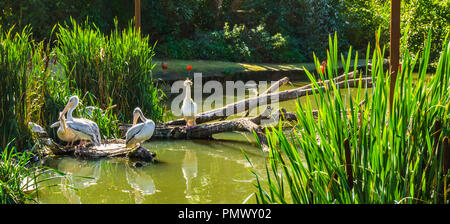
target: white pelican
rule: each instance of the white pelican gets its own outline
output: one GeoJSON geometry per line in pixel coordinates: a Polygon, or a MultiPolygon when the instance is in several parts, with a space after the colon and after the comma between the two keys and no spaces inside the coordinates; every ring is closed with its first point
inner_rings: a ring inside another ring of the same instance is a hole
{"type": "Polygon", "coordinates": [[[94,122],[88,119],[82,118],[73,118],[72,113],[77,106],[79,102],[79,98],[76,96],[72,96],[64,109],[60,115],[60,119],[67,112],[67,127],[69,127],[74,134],[78,136],[82,140],[79,145],[84,145],[84,140],[89,140],[93,142],[95,146],[101,145],[101,139],[99,130],[98,125],[94,122]]]}
{"type": "Polygon", "coordinates": [[[145,141],[151,138],[154,132],[155,128],[155,123],[150,119],[145,118],[140,108],[138,107],[134,109],[133,114],[133,122],[132,126],[126,133],[126,147],[129,148],[133,148],[136,144],[140,144],[145,141]],[[136,125],[137,122],[139,117],[144,122],[136,125]]]}
{"type": "Polygon", "coordinates": [[[196,125],[196,121],[197,105],[193,100],[191,97],[191,87],[190,87],[192,84],[191,80],[187,79],[184,83],[185,89],[185,97],[182,104],[181,111],[183,116],[186,121],[186,125],[187,127],[191,126],[196,125]]]}
{"type": "Polygon", "coordinates": [[[31,122],[29,122],[28,125],[31,129],[33,132],[44,135],[47,135],[47,133],[44,128],[43,128],[39,125],[35,123],[31,122]]]}
{"type": "Polygon", "coordinates": [[[60,113],[59,121],[58,121],[54,123],[49,127],[53,128],[58,127],[57,131],[57,135],[59,139],[63,141],[68,142],[67,147],[71,147],[75,141],[80,140],[80,138],[69,128],[68,128],[66,123],[64,114],[60,113]]]}

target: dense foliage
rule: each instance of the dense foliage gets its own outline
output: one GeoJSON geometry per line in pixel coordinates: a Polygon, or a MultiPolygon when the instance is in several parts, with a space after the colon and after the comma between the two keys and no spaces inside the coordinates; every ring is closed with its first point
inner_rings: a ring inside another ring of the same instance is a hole
{"type": "MultiPolygon", "coordinates": [[[[142,33],[150,34],[151,42],[158,42],[156,56],[183,59],[218,59],[234,61],[271,62],[300,62],[304,60],[312,61],[312,51],[320,58],[325,58],[327,47],[327,38],[329,34],[337,31],[341,40],[339,49],[344,52],[351,44],[355,50],[363,50],[368,42],[374,43],[373,35],[378,27],[382,28],[380,42],[386,45],[389,38],[390,0],[281,0],[277,1],[259,0],[207,0],[167,1],[141,0],[142,14],[142,33]],[[228,32],[234,33],[229,37],[228,32]]],[[[61,0],[56,2],[49,0],[19,1],[12,0],[2,0],[0,4],[0,24],[9,27],[15,24],[21,27],[31,23],[37,40],[48,39],[53,24],[69,22],[69,15],[77,21],[84,21],[87,16],[104,33],[108,34],[115,29],[113,19],[117,16],[119,27],[126,27],[129,21],[134,15],[134,1],[122,0],[61,0]]],[[[415,53],[419,50],[423,50],[423,43],[429,27],[434,27],[431,58],[436,62],[444,35],[449,31],[450,18],[450,0],[402,0],[402,29],[406,31],[403,40],[407,47],[415,53]]]]}
{"type": "Polygon", "coordinates": [[[71,95],[78,95],[82,103],[75,112],[75,116],[91,118],[98,124],[103,138],[110,138],[119,137],[118,122],[130,122],[133,109],[137,106],[143,108],[145,115],[157,121],[161,120],[165,108],[159,103],[164,95],[156,86],[152,79],[151,72],[154,66],[152,62],[153,46],[149,44],[148,37],[139,37],[132,26],[122,31],[116,30],[107,37],[87,22],[84,28],[72,21],[71,26],[65,27],[61,25],[53,30],[56,34],[56,44],[54,48],[50,48],[50,43],[36,42],[32,39],[31,28],[24,28],[21,32],[16,33],[17,27],[4,31],[0,25],[0,115],[0,147],[5,147],[8,142],[15,138],[15,146],[22,150],[29,149],[32,143],[28,122],[36,122],[46,129],[50,136],[57,140],[56,130],[49,129],[50,125],[58,120],[59,113],[64,107],[71,95]],[[94,107],[90,111],[86,110],[89,105],[94,107]]]}
{"type": "Polygon", "coordinates": [[[30,38],[30,28],[25,28],[19,33],[13,32],[12,29],[4,31],[0,25],[0,108],[0,147],[4,147],[11,139],[16,138],[17,147],[25,147],[28,139],[31,137],[28,127],[28,123],[39,109],[39,97],[38,92],[41,88],[41,84],[43,73],[43,54],[41,53],[42,45],[35,45],[30,38]]]}
{"type": "Polygon", "coordinates": [[[152,78],[152,58],[154,54],[153,47],[149,42],[149,37],[137,35],[132,25],[120,32],[117,26],[109,36],[103,34],[98,28],[94,27],[87,21],[82,26],[72,20],[70,26],[58,25],[57,44],[55,51],[61,71],[61,75],[73,81],[69,83],[70,89],[80,89],[83,93],[88,91],[94,95],[101,108],[109,107],[111,102],[117,105],[116,111],[121,118],[129,120],[133,117],[131,113],[135,107],[141,107],[149,118],[158,121],[162,119],[163,108],[159,103],[162,92],[157,89],[152,78]]]}
{"type": "Polygon", "coordinates": [[[403,37],[404,50],[408,49],[414,56],[417,52],[425,50],[423,44],[427,38],[427,31],[432,28],[433,34],[431,38],[431,43],[430,56],[433,68],[437,66],[438,60],[439,57],[443,48],[444,40],[446,36],[450,31],[450,0],[403,0],[402,19],[402,29],[405,33],[403,37]]]}
{"type": "Polygon", "coordinates": [[[8,144],[5,148],[0,148],[0,204],[22,204],[32,202],[36,202],[37,190],[40,183],[50,180],[44,176],[50,171],[53,171],[63,176],[64,174],[55,170],[44,167],[34,166],[31,165],[31,159],[34,155],[29,152],[18,152],[12,144],[8,144]]]}
{"type": "MultiPolygon", "coordinates": [[[[306,105],[298,103],[297,109],[298,123],[289,137],[281,128],[272,127],[268,138],[270,149],[266,175],[268,179],[267,185],[257,182],[257,198],[260,203],[382,203],[449,203],[450,175],[449,153],[450,119],[450,44],[447,37],[442,44],[443,48],[435,73],[428,79],[426,74],[429,65],[431,31],[424,52],[418,57],[412,58],[408,51],[403,54],[404,64],[396,82],[395,91],[390,93],[389,89],[390,81],[389,74],[383,70],[384,49],[377,45],[372,53],[372,68],[364,70],[375,82],[373,88],[358,87],[358,94],[353,94],[346,100],[344,93],[351,90],[340,89],[332,80],[329,88],[323,88],[315,77],[307,72],[316,90],[311,101],[308,97],[306,105]],[[315,119],[312,112],[312,103],[317,105],[319,119],[315,119]],[[394,95],[393,107],[389,110],[389,93],[394,95]],[[412,79],[415,66],[419,72],[417,80],[412,79]]],[[[330,39],[330,48],[327,67],[325,74],[320,71],[318,60],[316,65],[322,80],[337,77],[336,68],[338,57],[336,40],[330,39]]],[[[350,69],[350,60],[342,62],[347,74],[350,69]]],[[[353,55],[349,53],[348,60],[353,55]]],[[[371,53],[368,47],[367,54],[371,53]]]]}

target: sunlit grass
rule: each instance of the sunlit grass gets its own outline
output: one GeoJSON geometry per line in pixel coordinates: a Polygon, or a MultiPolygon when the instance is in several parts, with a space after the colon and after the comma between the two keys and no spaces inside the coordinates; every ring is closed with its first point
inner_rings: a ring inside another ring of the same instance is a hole
{"type": "Polygon", "coordinates": [[[131,120],[131,112],[136,107],[141,107],[147,116],[156,121],[161,121],[165,108],[159,103],[164,94],[157,87],[152,77],[152,70],[155,65],[152,61],[154,54],[154,45],[150,45],[149,36],[142,36],[141,33],[135,31],[134,26],[130,23],[126,29],[120,31],[116,22],[116,27],[109,36],[102,33],[97,27],[86,20],[84,24],[79,24],[72,20],[70,25],[59,25],[56,35],[57,45],[55,52],[58,59],[58,66],[61,66],[63,76],[70,80],[68,84],[71,90],[78,89],[83,93],[88,92],[95,96],[96,100],[101,108],[107,108],[111,102],[117,105],[116,112],[121,120],[127,121],[131,120]]]}
{"type": "Polygon", "coordinates": [[[48,181],[50,178],[46,177],[47,172],[54,172],[54,177],[61,177],[65,175],[58,171],[44,167],[38,166],[31,164],[31,159],[34,155],[30,152],[18,152],[14,146],[13,147],[10,142],[6,147],[2,149],[0,147],[0,204],[14,204],[37,203],[39,198],[37,192],[40,183],[48,181]]]}
{"type": "MultiPolygon", "coordinates": [[[[428,80],[426,75],[430,50],[430,41],[426,43],[425,51],[418,57],[412,58],[409,52],[404,52],[402,70],[397,79],[392,110],[389,109],[389,74],[382,69],[382,60],[385,50],[377,44],[372,52],[369,45],[366,55],[372,55],[372,69],[365,68],[365,72],[375,80],[373,88],[359,86],[356,91],[363,94],[352,94],[350,89],[340,89],[332,82],[328,89],[319,88],[317,79],[307,71],[309,78],[317,92],[304,102],[297,104],[298,123],[292,132],[286,133],[279,127],[268,128],[268,138],[270,149],[266,172],[267,184],[262,184],[260,176],[254,172],[257,178],[256,189],[256,198],[259,203],[331,203],[335,204],[352,203],[449,203],[449,175],[443,166],[443,152],[450,149],[443,142],[450,130],[450,100],[450,47],[446,38],[437,69],[428,80]],[[313,102],[319,111],[319,120],[312,116],[313,102]],[[413,71],[418,67],[417,81],[413,77],[413,71]],[[348,92],[351,97],[344,97],[343,90],[348,92]],[[365,99],[365,104],[358,104],[365,99]]],[[[327,69],[326,74],[319,73],[322,80],[337,76],[337,40],[335,35],[334,41],[330,38],[327,69]]],[[[341,55],[346,74],[353,65],[348,61],[353,55],[341,55]]],[[[319,63],[316,59],[316,69],[319,70],[319,63]]]]}

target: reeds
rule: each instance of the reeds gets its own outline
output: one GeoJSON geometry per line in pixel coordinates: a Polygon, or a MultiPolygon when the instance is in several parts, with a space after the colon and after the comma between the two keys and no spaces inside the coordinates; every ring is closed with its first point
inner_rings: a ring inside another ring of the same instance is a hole
{"type": "MultiPolygon", "coordinates": [[[[372,52],[369,44],[366,61],[372,63],[372,69],[366,68],[364,73],[371,76],[375,84],[373,88],[358,87],[358,94],[350,96],[350,90],[339,89],[332,81],[328,88],[324,89],[319,88],[318,81],[311,73],[306,71],[317,92],[312,96],[319,112],[318,120],[314,119],[310,99],[304,105],[297,103],[298,124],[290,134],[284,133],[281,128],[274,127],[267,130],[270,149],[266,172],[267,184],[263,184],[259,175],[253,171],[257,178],[257,202],[262,203],[441,203],[449,203],[449,174],[443,169],[448,158],[444,158],[450,129],[450,47],[448,39],[444,40],[444,47],[435,73],[429,79],[426,74],[429,61],[431,31],[424,51],[420,56],[413,58],[409,52],[404,52],[401,72],[398,76],[394,93],[394,107],[389,111],[389,73],[383,70],[384,49],[377,44],[372,52]],[[419,74],[417,80],[413,80],[413,70],[418,67],[419,74]],[[351,98],[345,98],[343,94],[346,90],[351,98]],[[365,104],[357,104],[365,99],[365,104]]],[[[317,70],[322,80],[330,79],[337,76],[337,40],[336,35],[333,41],[330,36],[327,68],[324,75],[319,68],[319,61],[315,59],[317,70]]],[[[349,73],[352,54],[351,48],[346,58],[341,57],[345,73],[349,73]]],[[[359,58],[356,51],[355,59],[359,58]]]]}
{"type": "MultiPolygon", "coordinates": [[[[89,96],[80,107],[78,111],[90,105],[105,110],[88,118],[97,122],[104,138],[118,137],[118,121],[127,122],[131,120],[132,110],[136,107],[141,107],[149,117],[156,121],[161,121],[165,108],[160,103],[164,93],[158,89],[151,75],[153,67],[152,60],[154,46],[149,45],[149,36],[143,37],[135,31],[131,23],[126,30],[119,31],[116,22],[116,29],[108,36],[103,34],[92,24],[87,19],[82,26],[71,20],[71,26],[55,26],[46,45],[42,42],[37,43],[32,40],[31,28],[26,28],[20,33],[16,33],[14,29],[4,30],[0,27],[0,94],[1,98],[0,107],[0,146],[4,147],[11,139],[15,138],[16,147],[20,149],[28,148],[32,145],[30,132],[27,125],[30,120],[41,125],[49,131],[50,136],[56,139],[56,131],[48,128],[53,122],[57,121],[60,112],[67,102],[69,97],[76,94],[82,99],[89,96]],[[56,42],[55,48],[51,50],[53,32],[55,32],[56,42]],[[110,108],[114,104],[115,109],[110,108]]],[[[86,113],[76,113],[77,116],[85,117],[86,113]]]]}
{"type": "Polygon", "coordinates": [[[0,95],[1,99],[0,104],[0,147],[4,147],[11,139],[16,138],[16,146],[22,148],[29,145],[30,133],[27,125],[33,115],[37,114],[39,109],[38,100],[36,96],[36,92],[40,87],[40,82],[43,71],[42,55],[40,51],[42,45],[34,43],[30,37],[31,33],[30,28],[26,27],[22,31],[17,33],[13,31],[14,27],[8,30],[3,30],[0,25],[0,95]]]}
{"type": "Polygon", "coordinates": [[[32,202],[36,202],[36,195],[39,183],[49,179],[43,178],[38,178],[45,173],[47,169],[39,167],[32,166],[30,161],[33,154],[29,152],[17,152],[15,147],[7,144],[0,154],[0,204],[22,204],[32,202]]]}
{"type": "Polygon", "coordinates": [[[152,70],[154,66],[151,59],[154,55],[154,46],[149,45],[149,36],[142,37],[140,33],[135,31],[134,26],[130,23],[127,29],[120,31],[117,26],[117,21],[115,21],[116,27],[109,36],[102,34],[95,25],[91,25],[87,20],[81,25],[72,20],[70,26],[58,25],[59,31],[56,35],[57,39],[57,45],[55,52],[58,59],[58,64],[62,70],[62,75],[72,81],[69,85],[71,89],[79,89],[83,92],[91,92],[97,99],[100,107],[105,108],[110,104],[110,98],[117,106],[116,110],[121,120],[131,120],[131,112],[137,106],[142,107],[152,120],[161,121],[164,109],[159,103],[163,93],[157,89],[156,84],[152,78],[152,70]]]}

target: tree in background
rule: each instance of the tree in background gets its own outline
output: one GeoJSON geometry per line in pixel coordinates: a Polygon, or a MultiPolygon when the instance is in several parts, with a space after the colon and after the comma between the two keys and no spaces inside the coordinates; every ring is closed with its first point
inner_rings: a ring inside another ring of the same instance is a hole
{"type": "MultiPolygon", "coordinates": [[[[163,1],[141,0],[142,14],[142,33],[150,35],[151,42],[159,41],[156,49],[157,57],[185,59],[209,59],[234,61],[239,60],[254,62],[292,62],[311,61],[313,51],[320,58],[325,58],[328,35],[337,31],[340,39],[339,48],[344,52],[351,45],[363,55],[368,42],[374,43],[374,32],[381,26],[380,44],[389,44],[390,0],[280,0],[276,1],[262,0],[191,0],[181,1],[169,0],[163,1]],[[226,36],[227,30],[239,33],[230,37],[226,36]],[[254,47],[256,43],[262,46],[254,47]]],[[[125,28],[134,14],[133,0],[61,0],[57,1],[47,0],[1,0],[0,5],[0,23],[5,27],[10,27],[15,24],[21,28],[30,23],[36,40],[47,39],[54,24],[68,22],[70,16],[81,23],[88,17],[104,34],[109,34],[114,28],[113,21],[116,17],[120,28],[125,28]]],[[[442,40],[449,31],[450,0],[402,0],[402,31],[408,30],[403,38],[403,44],[413,51],[421,50],[429,27],[433,27],[432,49],[431,58],[436,60],[442,40]]]]}

